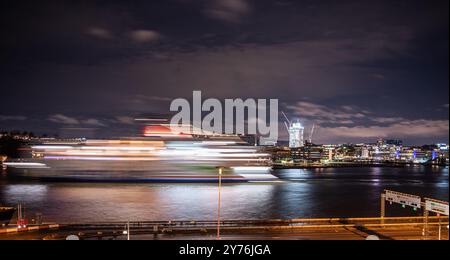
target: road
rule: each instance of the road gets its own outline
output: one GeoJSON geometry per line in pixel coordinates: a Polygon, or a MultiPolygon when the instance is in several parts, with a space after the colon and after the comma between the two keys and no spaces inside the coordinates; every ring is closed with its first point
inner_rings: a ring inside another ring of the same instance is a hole
{"type": "MultiPolygon", "coordinates": [[[[221,229],[221,240],[364,240],[371,234],[382,240],[439,240],[439,225],[441,229],[441,240],[448,240],[448,217],[440,219],[436,217],[429,218],[428,231],[424,236],[424,219],[419,217],[411,218],[386,218],[382,220],[378,218],[340,219],[266,220],[245,220],[223,221],[221,229]]],[[[130,237],[134,240],[211,240],[216,239],[216,223],[212,221],[187,221],[165,222],[142,222],[130,224],[130,237]]],[[[102,223],[98,224],[81,224],[61,225],[59,229],[34,232],[9,233],[0,235],[0,240],[9,239],[45,239],[54,240],[64,239],[69,235],[74,234],[79,236],[83,239],[112,239],[123,240],[128,237],[122,234],[126,229],[126,223],[102,223]]]]}

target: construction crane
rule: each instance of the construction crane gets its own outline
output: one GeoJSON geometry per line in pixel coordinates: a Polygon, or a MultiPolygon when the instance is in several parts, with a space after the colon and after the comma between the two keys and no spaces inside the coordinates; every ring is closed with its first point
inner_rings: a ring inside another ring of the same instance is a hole
{"type": "Polygon", "coordinates": [[[313,135],[315,130],[316,125],[314,124],[313,124],[309,137],[309,143],[312,144],[313,135]]]}
{"type": "Polygon", "coordinates": [[[291,122],[285,113],[283,111],[281,112],[285,119],[286,119],[285,123],[286,125],[286,121],[290,127],[291,123],[291,122]]]}
{"type": "Polygon", "coordinates": [[[288,132],[289,132],[289,129],[292,124],[291,123],[291,122],[285,113],[283,111],[281,112],[282,114],[286,120],[285,122],[284,120],[284,124],[288,132]]]}

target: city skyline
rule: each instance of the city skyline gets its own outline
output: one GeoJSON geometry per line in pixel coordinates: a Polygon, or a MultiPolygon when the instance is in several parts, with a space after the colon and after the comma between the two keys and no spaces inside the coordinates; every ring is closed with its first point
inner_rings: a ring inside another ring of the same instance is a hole
{"type": "MultiPolygon", "coordinates": [[[[168,1],[138,1],[132,4],[116,1],[80,1],[76,2],[44,1],[37,6],[30,1],[10,2],[0,11],[5,18],[1,22],[8,35],[0,44],[4,56],[0,77],[3,99],[0,105],[0,129],[64,135],[68,129],[79,129],[81,134],[99,137],[138,135],[139,127],[133,125],[133,118],[150,113],[168,113],[171,100],[181,97],[189,98],[193,90],[202,90],[205,96],[219,98],[276,98],[280,100],[280,111],[284,111],[293,119],[300,119],[308,131],[316,123],[317,131],[314,137],[317,143],[354,143],[375,141],[379,138],[402,139],[407,144],[449,143],[448,66],[448,1],[345,1],[337,3],[330,1],[288,1],[217,0],[211,1],[172,0],[168,1]]],[[[280,140],[287,140],[287,132],[280,127],[280,140]]]]}

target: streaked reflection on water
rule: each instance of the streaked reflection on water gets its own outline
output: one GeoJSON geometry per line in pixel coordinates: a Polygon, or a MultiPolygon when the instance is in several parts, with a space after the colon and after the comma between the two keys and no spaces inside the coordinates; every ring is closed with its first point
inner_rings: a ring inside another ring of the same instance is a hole
{"type": "MultiPolygon", "coordinates": [[[[280,170],[275,173],[283,182],[276,183],[224,184],[222,192],[222,218],[227,219],[299,218],[310,217],[366,217],[379,215],[379,196],[383,189],[390,189],[444,200],[448,200],[448,168],[433,168],[417,167],[415,168],[367,168],[307,170],[280,170]]],[[[76,222],[170,220],[215,219],[217,207],[217,184],[125,184],[73,183],[47,183],[13,179],[4,175],[0,178],[0,203],[7,205],[24,204],[29,214],[42,213],[46,221],[65,222],[76,222]]],[[[392,206],[387,209],[389,215],[417,215],[421,213],[392,206]]]]}

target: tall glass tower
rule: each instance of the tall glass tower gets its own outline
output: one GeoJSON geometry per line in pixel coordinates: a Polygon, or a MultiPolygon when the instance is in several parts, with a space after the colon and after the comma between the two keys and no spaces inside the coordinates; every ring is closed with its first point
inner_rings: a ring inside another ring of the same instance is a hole
{"type": "Polygon", "coordinates": [[[304,146],[304,128],[300,122],[298,120],[296,123],[292,123],[289,128],[289,147],[292,148],[299,148],[304,146]]]}

